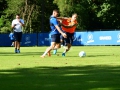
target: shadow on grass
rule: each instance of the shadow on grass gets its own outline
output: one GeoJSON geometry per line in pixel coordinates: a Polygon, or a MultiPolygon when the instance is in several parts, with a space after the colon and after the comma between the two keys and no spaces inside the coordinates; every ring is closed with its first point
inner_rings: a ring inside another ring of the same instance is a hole
{"type": "Polygon", "coordinates": [[[0,52],[0,56],[17,56],[15,55],[22,56],[26,56],[37,55],[41,55],[45,52],[25,52],[17,53],[11,52],[13,53],[9,52],[0,52]]]}
{"type": "MultiPolygon", "coordinates": [[[[111,55],[87,55],[84,57],[102,57],[109,56],[113,56],[111,55]]],[[[77,56],[70,56],[70,55],[67,57],[79,57],[77,56]]],[[[67,56],[67,55],[66,54],[66,56],[67,56]]]]}
{"type": "Polygon", "coordinates": [[[87,55],[87,57],[100,57],[103,56],[101,57],[106,56],[113,56],[111,55],[107,55],[103,54],[105,55],[87,55]]]}
{"type": "Polygon", "coordinates": [[[113,67],[111,66],[92,66],[74,67],[71,66],[67,67],[42,67],[26,68],[11,70],[0,70],[0,89],[3,90],[99,90],[120,90],[120,66],[113,67]]]}

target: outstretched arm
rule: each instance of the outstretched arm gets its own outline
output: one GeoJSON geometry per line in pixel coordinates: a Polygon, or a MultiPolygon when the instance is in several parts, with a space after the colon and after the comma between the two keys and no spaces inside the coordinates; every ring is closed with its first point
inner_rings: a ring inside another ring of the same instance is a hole
{"type": "Polygon", "coordinates": [[[71,28],[75,26],[77,26],[77,22],[76,24],[68,25],[60,24],[64,27],[67,28],[71,28]]]}
{"type": "Polygon", "coordinates": [[[60,20],[67,19],[68,19],[68,17],[57,17],[57,19],[62,19],[60,20]]]}
{"type": "Polygon", "coordinates": [[[61,22],[66,19],[68,19],[68,17],[57,17],[57,20],[61,22]]]}

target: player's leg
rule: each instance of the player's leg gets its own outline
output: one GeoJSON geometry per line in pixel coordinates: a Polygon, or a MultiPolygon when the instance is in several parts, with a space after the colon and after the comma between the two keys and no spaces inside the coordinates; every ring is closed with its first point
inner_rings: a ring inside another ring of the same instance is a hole
{"type": "Polygon", "coordinates": [[[64,52],[63,50],[62,56],[66,56],[64,55],[66,54],[69,42],[69,35],[70,34],[66,33],[67,34],[67,38],[64,38],[64,44],[65,48],[64,46],[64,52]]]}
{"type": "Polygon", "coordinates": [[[14,45],[15,49],[15,53],[17,53],[17,43],[18,37],[17,32],[14,32],[14,38],[15,40],[14,45]]]}
{"type": "Polygon", "coordinates": [[[17,53],[20,53],[20,42],[18,40],[17,45],[17,53]]]}
{"type": "Polygon", "coordinates": [[[67,51],[66,51],[67,53],[70,49],[72,45],[74,37],[74,33],[69,33],[69,41],[67,47],[68,45],[67,51]]]}
{"type": "Polygon", "coordinates": [[[64,40],[64,38],[61,34],[61,46],[64,46],[65,45],[64,40]]]}
{"type": "Polygon", "coordinates": [[[15,46],[15,40],[13,40],[13,46],[15,46]]]}
{"type": "Polygon", "coordinates": [[[71,44],[67,43],[65,47],[64,48],[64,52],[63,50],[62,56],[66,56],[65,55],[69,50],[71,46],[71,44]]]}
{"type": "MultiPolygon", "coordinates": [[[[41,57],[43,58],[47,55],[46,54],[50,53],[51,50],[54,49],[54,48],[56,44],[56,42],[51,42],[51,46],[46,49],[46,50],[41,57]]],[[[49,56],[50,56],[50,55],[49,54],[49,56]]]]}
{"type": "Polygon", "coordinates": [[[14,40],[12,40],[12,46],[14,46],[14,40]]]}
{"type": "Polygon", "coordinates": [[[15,39],[15,53],[17,53],[17,41],[15,39]]]}
{"type": "Polygon", "coordinates": [[[17,49],[17,53],[20,53],[20,44],[22,37],[22,32],[20,32],[19,31],[18,36],[17,49]]]}
{"type": "MultiPolygon", "coordinates": [[[[58,43],[54,49],[53,54],[56,54],[57,53],[57,49],[62,48],[60,47],[64,45],[64,38],[61,34],[60,36],[60,43],[58,43]]],[[[59,42],[59,37],[57,41],[59,42]]]]}
{"type": "Polygon", "coordinates": [[[57,44],[60,44],[60,35],[54,34],[56,35],[51,35],[51,46],[47,48],[43,55],[40,57],[45,57],[45,56],[48,52],[49,57],[50,55],[50,51],[54,49],[57,44]]]}
{"type": "Polygon", "coordinates": [[[61,48],[61,44],[59,43],[57,43],[53,51],[54,56],[56,54],[58,49],[61,48]]]}
{"type": "Polygon", "coordinates": [[[67,39],[65,39],[66,46],[64,52],[63,51],[62,56],[65,56],[66,52],[68,52],[70,49],[72,45],[73,39],[73,34],[69,33],[67,33],[67,39]]]}
{"type": "Polygon", "coordinates": [[[11,46],[14,46],[14,42],[15,41],[11,40],[11,46]]]}
{"type": "Polygon", "coordinates": [[[60,34],[58,34],[50,36],[55,38],[54,39],[53,41],[56,42],[56,45],[53,50],[54,50],[53,53],[54,54],[55,54],[57,53],[57,49],[61,48],[60,41],[60,34]]]}

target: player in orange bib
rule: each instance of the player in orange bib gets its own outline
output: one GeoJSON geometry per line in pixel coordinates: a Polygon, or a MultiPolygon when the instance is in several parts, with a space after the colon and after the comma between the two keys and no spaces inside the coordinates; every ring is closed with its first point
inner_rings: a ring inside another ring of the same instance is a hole
{"type": "Polygon", "coordinates": [[[74,33],[76,29],[77,23],[77,15],[78,14],[74,13],[71,18],[65,19],[62,20],[62,30],[66,33],[67,37],[68,38],[63,38],[64,40],[65,46],[67,46],[62,54],[62,56],[65,56],[66,52],[69,51],[72,45],[74,37],[74,33]]]}
{"type": "Polygon", "coordinates": [[[72,18],[64,19],[62,21],[62,30],[69,33],[74,33],[76,28],[77,20],[76,21],[77,15],[75,14],[73,14],[72,18]]]}
{"type": "MultiPolygon", "coordinates": [[[[72,45],[74,37],[74,33],[76,29],[77,23],[77,15],[78,14],[74,13],[71,18],[57,18],[61,20],[62,29],[64,32],[65,34],[66,32],[67,38],[62,37],[62,41],[63,41],[66,47],[63,53],[62,52],[62,56],[65,56],[66,52],[69,51],[72,45]]],[[[55,52],[54,50],[54,55],[56,51],[57,53],[57,49],[55,52]]]]}

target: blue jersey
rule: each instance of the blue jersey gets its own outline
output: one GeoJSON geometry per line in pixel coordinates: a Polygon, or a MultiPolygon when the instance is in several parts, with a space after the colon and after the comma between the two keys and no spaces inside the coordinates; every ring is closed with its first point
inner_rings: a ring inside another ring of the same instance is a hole
{"type": "Polygon", "coordinates": [[[14,40],[14,34],[12,33],[9,34],[10,40],[14,40]]]}
{"type": "Polygon", "coordinates": [[[52,16],[50,18],[50,25],[51,31],[51,35],[56,34],[60,34],[58,30],[57,30],[55,26],[58,25],[59,27],[59,24],[56,18],[52,16]]]}

